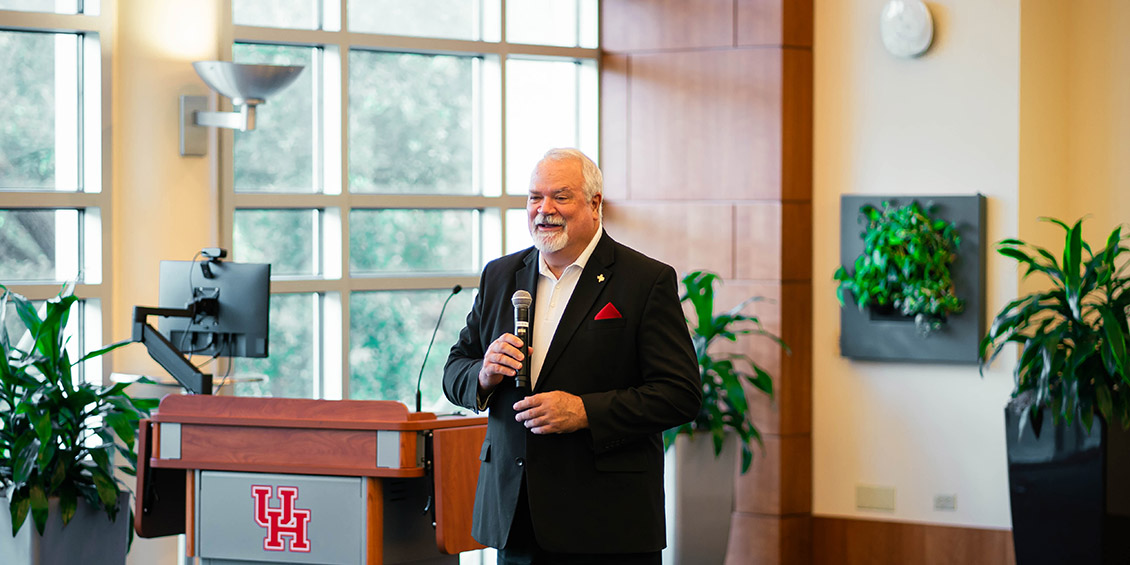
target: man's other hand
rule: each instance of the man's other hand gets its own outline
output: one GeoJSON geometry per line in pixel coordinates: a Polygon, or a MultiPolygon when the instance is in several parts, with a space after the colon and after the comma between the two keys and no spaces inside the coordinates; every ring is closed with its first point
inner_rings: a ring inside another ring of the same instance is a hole
{"type": "Polygon", "coordinates": [[[588,427],[587,415],[582,401],[580,397],[561,391],[551,391],[526,397],[513,405],[516,415],[516,420],[536,434],[569,433],[588,427]]]}

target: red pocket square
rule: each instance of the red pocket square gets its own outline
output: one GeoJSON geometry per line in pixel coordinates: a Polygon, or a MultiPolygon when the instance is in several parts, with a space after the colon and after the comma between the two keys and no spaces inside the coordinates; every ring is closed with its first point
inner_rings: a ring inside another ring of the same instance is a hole
{"type": "Polygon", "coordinates": [[[612,303],[608,303],[601,309],[593,320],[618,319],[622,318],[622,315],[612,303]]]}

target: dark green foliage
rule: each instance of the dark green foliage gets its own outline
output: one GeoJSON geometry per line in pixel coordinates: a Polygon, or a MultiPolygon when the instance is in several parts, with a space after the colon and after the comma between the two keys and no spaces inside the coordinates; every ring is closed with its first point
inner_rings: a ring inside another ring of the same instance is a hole
{"type": "Polygon", "coordinates": [[[233,250],[238,261],[254,263],[271,263],[271,273],[273,277],[292,276],[309,276],[319,274],[314,259],[314,254],[310,253],[311,241],[316,239],[314,226],[320,221],[318,211],[297,209],[280,210],[243,208],[234,211],[233,232],[233,250]]]}
{"type": "Polygon", "coordinates": [[[0,279],[21,281],[50,279],[54,277],[55,237],[57,221],[55,210],[28,209],[0,210],[0,279]]]}
{"type": "MultiPolygon", "coordinates": [[[[450,292],[446,290],[413,290],[384,292],[354,292],[350,302],[350,364],[349,397],[353,399],[373,399],[398,400],[410,406],[414,404],[415,388],[430,335],[444,301],[450,292]]],[[[450,344],[456,341],[474,301],[475,290],[467,289],[454,297],[448,306],[421,380],[424,411],[445,412],[460,409],[447,402],[442,390],[442,373],[450,344]]]]}
{"type": "Polygon", "coordinates": [[[321,183],[315,180],[315,128],[316,66],[317,50],[311,47],[287,45],[270,45],[237,43],[232,48],[233,61],[246,64],[300,65],[306,67],[292,85],[272,97],[257,113],[255,132],[234,132],[233,158],[234,172],[234,187],[236,192],[270,192],[305,193],[318,192],[321,183]]]}
{"type": "Polygon", "coordinates": [[[867,225],[861,236],[865,244],[863,253],[855,260],[853,273],[841,265],[833,276],[840,282],[837,293],[840,303],[844,305],[844,292],[850,292],[861,310],[892,311],[915,319],[916,326],[923,335],[940,328],[948,316],[962,312],[964,302],[956,296],[950,269],[961,241],[954,223],[932,218],[916,201],[900,207],[883,201],[881,210],[870,205],[861,206],[860,212],[867,225]]]}
{"type": "Polygon", "coordinates": [[[472,157],[475,135],[473,127],[473,58],[355,50],[349,52],[349,190],[358,193],[419,193],[470,194],[474,189],[472,157]]]}
{"type": "Polygon", "coordinates": [[[1120,226],[1110,233],[1104,248],[1094,251],[1081,237],[1081,219],[1070,227],[1060,220],[1040,218],[1062,227],[1066,233],[1064,247],[1059,259],[1047,250],[1016,239],[998,241],[998,253],[1015,260],[1026,269],[1024,278],[1037,272],[1053,284],[1049,290],[1033,293],[1010,302],[995,317],[988,333],[981,342],[982,371],[1008,343],[1020,344],[1021,352],[1014,370],[1015,387],[1012,398],[1022,397],[1029,402],[1020,419],[1021,431],[1030,422],[1038,435],[1042,409],[1051,408],[1055,423],[1064,420],[1070,424],[1075,416],[1080,416],[1089,431],[1096,411],[1110,423],[1121,422],[1124,428],[1130,428],[1130,359],[1127,353],[1128,331],[1127,310],[1130,305],[1130,280],[1118,258],[1128,251],[1120,226]]]}
{"type": "Polygon", "coordinates": [[[746,473],[752,461],[751,441],[762,443],[761,434],[749,419],[749,405],[743,384],[747,384],[773,398],[773,378],[748,355],[733,353],[711,353],[709,349],[716,338],[723,338],[732,342],[740,335],[751,334],[764,336],[776,342],[788,352],[787,347],[780,338],[765,330],[758,318],[742,314],[742,310],[752,302],[761,301],[762,297],[752,297],[725,312],[714,315],[714,283],[722,280],[714,273],[696,271],[684,276],[682,281],[687,292],[680,301],[690,302],[695,312],[696,322],[691,322],[692,338],[699,364],[703,390],[703,404],[698,416],[691,422],[664,432],[664,446],[668,449],[674,442],[677,434],[707,431],[712,435],[716,456],[722,451],[724,434],[727,428],[737,433],[742,443],[742,472],[746,473]]]}
{"type": "MultiPolygon", "coordinates": [[[[0,51],[5,54],[0,60],[0,76],[5,77],[0,83],[0,92],[4,102],[0,107],[0,186],[6,189],[31,190],[56,189],[56,171],[55,138],[56,118],[54,110],[57,99],[55,74],[56,39],[54,34],[7,31],[0,31],[0,51]]],[[[73,186],[57,187],[74,190],[73,186]]]]}
{"type": "Polygon", "coordinates": [[[130,399],[124,392],[125,384],[103,387],[84,382],[74,383],[72,368],[88,359],[98,356],[130,342],[121,342],[91,353],[72,364],[67,352],[64,334],[71,307],[77,299],[68,286],[56,297],[46,302],[42,319],[30,301],[0,286],[0,349],[6,362],[0,364],[0,488],[8,488],[14,536],[30,513],[41,535],[46,525],[49,497],[58,497],[64,525],[74,516],[78,498],[83,497],[92,507],[105,510],[111,520],[119,510],[118,495],[122,491],[111,463],[115,449],[127,464],[117,467],[130,474],[136,473],[135,437],[139,418],[146,417],[156,404],[155,400],[130,399]],[[11,341],[4,317],[14,311],[19,316],[30,338],[26,347],[11,341]]]}
{"type": "Polygon", "coordinates": [[[476,271],[475,248],[470,235],[474,233],[478,223],[472,210],[460,210],[385,209],[381,210],[352,210],[349,215],[350,271],[355,274],[368,273],[415,273],[432,272],[463,273],[476,271]]]}
{"type": "MultiPolygon", "coordinates": [[[[56,125],[55,106],[58,102],[55,72],[66,72],[64,65],[54,63],[57,49],[69,41],[57,41],[54,34],[10,31],[0,31],[0,51],[5,55],[0,60],[0,100],[4,100],[0,107],[0,190],[75,190],[56,177],[55,131],[56,125]]],[[[7,280],[33,280],[50,278],[53,273],[54,227],[54,211],[30,209],[0,210],[0,278],[7,280]]],[[[68,124],[64,121],[59,127],[67,128],[68,124]]]]}
{"type": "Polygon", "coordinates": [[[270,343],[269,356],[265,358],[232,358],[233,373],[244,377],[257,376],[264,380],[241,380],[229,384],[221,377],[217,383],[233,385],[235,396],[261,396],[295,398],[317,398],[314,376],[314,316],[319,300],[315,294],[271,294],[269,309],[269,325],[270,343]]]}

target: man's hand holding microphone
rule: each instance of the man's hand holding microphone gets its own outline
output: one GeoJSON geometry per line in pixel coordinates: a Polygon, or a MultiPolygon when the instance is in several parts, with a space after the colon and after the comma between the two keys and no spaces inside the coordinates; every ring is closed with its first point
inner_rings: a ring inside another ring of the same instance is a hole
{"type": "MultiPolygon", "coordinates": [[[[492,342],[485,353],[478,377],[480,397],[487,395],[507,377],[513,377],[517,388],[530,393],[531,385],[528,363],[529,352],[527,346],[530,337],[529,308],[532,303],[531,295],[527,291],[517,290],[512,297],[515,317],[515,334],[505,333],[492,342]]],[[[512,406],[517,413],[515,418],[534,434],[567,433],[588,427],[588,421],[583,402],[578,396],[561,391],[551,391],[525,397],[512,406]]]]}

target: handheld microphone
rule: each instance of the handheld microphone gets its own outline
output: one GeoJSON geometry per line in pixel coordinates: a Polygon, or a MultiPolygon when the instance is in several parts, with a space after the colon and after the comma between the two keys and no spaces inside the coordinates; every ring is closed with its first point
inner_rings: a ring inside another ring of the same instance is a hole
{"type": "Polygon", "coordinates": [[[520,349],[523,357],[523,361],[514,378],[516,388],[529,390],[531,386],[529,370],[528,345],[530,337],[529,307],[532,303],[532,298],[529,292],[522,290],[517,290],[512,296],[512,303],[514,307],[515,324],[514,322],[515,334],[523,343],[520,349]]]}
{"type": "Polygon", "coordinates": [[[421,383],[422,385],[422,376],[431,349],[442,320],[444,312],[450,300],[462,290],[462,286],[457,284],[452,287],[451,292],[442,305],[431,339],[425,353],[424,359],[419,373],[416,391],[416,412],[422,412],[421,383]]]}

